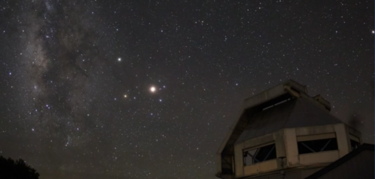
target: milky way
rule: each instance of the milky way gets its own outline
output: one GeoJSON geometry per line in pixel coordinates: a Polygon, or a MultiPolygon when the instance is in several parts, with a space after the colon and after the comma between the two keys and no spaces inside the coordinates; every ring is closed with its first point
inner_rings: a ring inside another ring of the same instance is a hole
{"type": "Polygon", "coordinates": [[[94,87],[107,83],[96,74],[100,71],[101,73],[110,72],[100,60],[104,58],[96,47],[99,34],[90,26],[91,12],[84,11],[84,7],[90,5],[83,2],[77,2],[31,1],[18,7],[21,12],[17,18],[19,25],[13,30],[21,32],[20,39],[17,43],[19,53],[16,57],[19,67],[16,72],[23,77],[17,83],[22,86],[14,97],[15,102],[21,105],[13,109],[20,119],[24,119],[22,123],[30,127],[26,129],[36,133],[36,138],[30,139],[42,145],[50,143],[47,151],[34,145],[40,153],[51,154],[50,162],[62,162],[53,160],[61,147],[87,147],[89,139],[93,138],[93,131],[86,131],[90,128],[94,128],[103,125],[97,118],[90,119],[90,111],[100,106],[92,106],[100,100],[101,89],[94,87]]]}
{"type": "Polygon", "coordinates": [[[216,168],[216,153],[231,124],[235,121],[243,99],[292,78],[308,87],[310,95],[322,94],[332,105],[332,114],[362,131],[364,141],[373,143],[374,137],[373,73],[374,59],[374,1],[332,1],[319,3],[300,1],[296,2],[282,1],[224,1],[132,1],[76,0],[70,1],[54,0],[25,0],[21,1],[1,0],[0,5],[0,85],[0,155],[15,158],[23,158],[39,172],[42,179],[53,178],[117,178],[140,179],[149,178],[172,179],[215,178],[216,168]]]}
{"type": "Polygon", "coordinates": [[[94,77],[92,74],[106,64],[102,64],[98,61],[101,57],[99,52],[95,45],[98,36],[89,24],[88,12],[82,11],[84,4],[76,2],[33,1],[22,5],[22,9],[30,9],[24,11],[20,16],[18,21],[24,21],[25,26],[18,26],[17,30],[23,32],[19,46],[20,54],[18,58],[21,62],[20,69],[25,77],[22,82],[26,89],[26,96],[18,96],[19,103],[24,103],[19,112],[21,114],[25,112],[21,110],[28,109],[29,114],[24,118],[29,118],[34,130],[47,134],[53,134],[61,136],[66,136],[62,141],[66,146],[71,145],[77,145],[74,141],[84,141],[90,134],[70,135],[69,133],[82,127],[82,125],[95,125],[96,121],[88,120],[90,124],[86,124],[85,119],[89,118],[89,111],[92,107],[93,100],[94,96],[99,96],[99,88],[95,94],[92,89],[97,84],[102,83],[99,79],[94,77]]]}

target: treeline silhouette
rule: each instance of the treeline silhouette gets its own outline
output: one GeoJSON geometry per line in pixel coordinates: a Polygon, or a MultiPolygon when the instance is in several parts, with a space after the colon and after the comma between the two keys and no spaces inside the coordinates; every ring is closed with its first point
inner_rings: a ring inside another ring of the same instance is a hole
{"type": "Polygon", "coordinates": [[[0,156],[0,179],[39,179],[39,173],[36,172],[36,170],[27,165],[22,159],[16,160],[14,160],[10,158],[7,159],[2,156],[0,156]]]}

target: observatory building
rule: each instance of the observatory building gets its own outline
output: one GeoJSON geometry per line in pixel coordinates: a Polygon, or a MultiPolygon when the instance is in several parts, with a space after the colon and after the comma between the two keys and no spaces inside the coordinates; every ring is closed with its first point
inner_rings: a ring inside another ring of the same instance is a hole
{"type": "Polygon", "coordinates": [[[248,98],[243,101],[242,109],[218,151],[218,166],[216,176],[223,179],[274,179],[278,178],[293,179],[305,178],[313,174],[341,158],[360,146],[361,142],[361,136],[360,132],[349,126],[330,114],[331,107],[330,103],[319,95],[313,97],[308,95],[306,86],[300,84],[292,80],[289,80],[279,85],[248,98]]]}

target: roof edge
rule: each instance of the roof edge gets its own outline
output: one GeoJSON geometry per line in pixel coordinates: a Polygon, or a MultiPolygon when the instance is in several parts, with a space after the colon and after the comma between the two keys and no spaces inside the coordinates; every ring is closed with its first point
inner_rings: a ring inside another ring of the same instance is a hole
{"type": "Polygon", "coordinates": [[[243,109],[248,109],[271,100],[277,97],[288,93],[294,96],[298,97],[300,93],[307,94],[307,87],[304,85],[298,83],[291,79],[287,81],[278,85],[263,91],[253,96],[244,99],[243,105],[243,109]]]}

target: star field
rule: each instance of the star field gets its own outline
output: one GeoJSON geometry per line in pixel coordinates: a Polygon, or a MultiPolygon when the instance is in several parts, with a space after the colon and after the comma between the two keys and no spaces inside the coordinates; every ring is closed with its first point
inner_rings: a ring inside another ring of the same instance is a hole
{"type": "Polygon", "coordinates": [[[287,1],[283,0],[265,1],[153,1],[118,1],[88,0],[76,1],[26,0],[20,1],[0,0],[0,152],[3,157],[21,158],[38,171],[41,179],[53,178],[60,179],[106,178],[147,179],[171,179],[216,178],[216,153],[231,125],[236,120],[243,99],[290,79],[308,86],[310,95],[320,94],[331,102],[333,115],[354,126],[362,132],[364,142],[374,143],[374,4],[372,0],[349,1],[287,1]]]}

